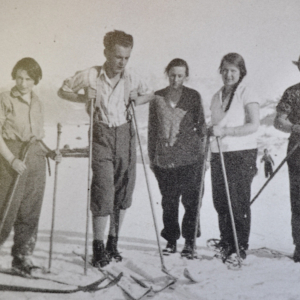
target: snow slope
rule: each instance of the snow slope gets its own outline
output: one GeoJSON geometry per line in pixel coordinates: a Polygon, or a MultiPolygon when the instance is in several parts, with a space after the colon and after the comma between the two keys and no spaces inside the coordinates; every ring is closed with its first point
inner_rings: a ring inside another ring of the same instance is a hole
{"type": "MultiPolygon", "coordinates": [[[[240,270],[230,270],[220,261],[213,257],[213,253],[206,248],[206,239],[219,237],[217,215],[213,207],[211,193],[210,170],[206,173],[205,184],[205,193],[201,210],[201,237],[197,240],[198,252],[204,259],[192,261],[180,258],[179,253],[164,258],[166,267],[178,280],[174,289],[168,289],[156,295],[154,299],[206,299],[210,300],[221,299],[266,299],[270,300],[293,299],[300,299],[300,265],[285,257],[277,258],[271,254],[257,249],[265,247],[293,254],[293,245],[291,235],[289,193],[288,187],[287,166],[283,167],[252,206],[252,224],[248,256],[240,270]],[[192,283],[183,277],[183,270],[187,267],[199,283],[192,283]]],[[[83,261],[71,252],[75,251],[83,254],[86,219],[87,173],[87,158],[65,158],[59,166],[54,244],[53,248],[52,273],[50,277],[77,285],[89,284],[103,276],[96,270],[89,267],[87,276],[83,276],[83,261]]],[[[137,179],[132,208],[128,210],[121,233],[119,245],[124,259],[123,263],[113,264],[115,268],[129,263],[133,263],[153,278],[155,282],[163,282],[165,275],[160,270],[161,264],[157,249],[156,239],[142,165],[137,164],[137,179]]],[[[49,236],[51,217],[53,186],[53,176],[48,178],[41,218],[37,245],[34,254],[35,263],[48,267],[49,236]]],[[[0,300],[21,299],[47,300],[58,299],[96,299],[119,300],[129,298],[115,285],[109,289],[93,293],[79,293],[67,295],[42,294],[9,292],[0,292],[0,300]]],[[[260,153],[267,146],[277,165],[285,157],[287,136],[277,131],[268,124],[263,124],[259,131],[260,153]]],[[[67,126],[63,124],[62,145],[69,144],[71,148],[87,146],[87,126],[67,126]]],[[[0,274],[0,283],[30,286],[58,287],[56,284],[19,278],[0,274]]],[[[160,197],[157,183],[152,172],[148,169],[158,223],[158,228],[162,228],[160,197]]],[[[10,253],[12,234],[0,250],[0,267],[9,268],[11,261],[10,253]]],[[[253,197],[264,182],[263,167],[258,160],[259,171],[253,182],[253,197]]],[[[54,148],[56,140],[56,127],[47,127],[47,143],[54,148]]],[[[142,119],[141,130],[145,147],[146,120],[142,119]]],[[[182,249],[185,240],[179,239],[178,252],[182,249]]],[[[91,252],[92,231],[90,226],[89,243],[91,252]]],[[[183,210],[180,206],[180,218],[183,214],[183,210]]],[[[52,163],[52,173],[54,173],[54,163],[52,163]]],[[[161,239],[162,247],[166,243],[161,239]]]]}

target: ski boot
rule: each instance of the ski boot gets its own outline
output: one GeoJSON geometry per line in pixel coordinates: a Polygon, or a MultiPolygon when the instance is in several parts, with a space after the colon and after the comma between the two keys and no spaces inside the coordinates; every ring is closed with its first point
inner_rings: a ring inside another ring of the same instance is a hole
{"type": "Polygon", "coordinates": [[[242,246],[241,245],[239,250],[240,256],[240,258],[243,260],[245,260],[247,256],[246,252],[246,248],[242,246]]]}
{"type": "Polygon", "coordinates": [[[220,246],[220,252],[221,258],[223,263],[225,263],[229,258],[235,251],[234,246],[230,245],[232,244],[225,243],[224,244],[220,246]]]}
{"type": "Polygon", "coordinates": [[[197,258],[196,246],[195,244],[194,253],[194,257],[192,257],[193,253],[194,240],[191,239],[191,240],[186,239],[184,247],[181,253],[181,257],[185,257],[189,259],[197,258]]]}
{"type": "Polygon", "coordinates": [[[170,242],[168,241],[165,249],[163,249],[163,255],[166,255],[167,256],[171,254],[176,253],[177,249],[177,244],[176,240],[175,242],[170,242]]]}
{"type": "Polygon", "coordinates": [[[300,246],[297,246],[296,244],[295,250],[293,255],[293,259],[295,263],[300,262],[300,246]]]}
{"type": "Polygon", "coordinates": [[[25,256],[21,255],[19,256],[14,256],[12,262],[12,269],[17,273],[18,273],[23,276],[31,276],[31,272],[34,268],[35,269],[39,267],[36,267],[28,256],[25,256]]]}
{"type": "Polygon", "coordinates": [[[93,254],[92,265],[95,267],[103,267],[109,264],[110,260],[109,261],[109,257],[105,249],[104,244],[102,240],[94,240],[93,243],[93,254]]]}
{"type": "Polygon", "coordinates": [[[106,250],[109,258],[110,260],[115,259],[116,262],[122,261],[122,257],[120,253],[117,248],[118,238],[114,236],[110,235],[109,234],[106,246],[106,250]]]}

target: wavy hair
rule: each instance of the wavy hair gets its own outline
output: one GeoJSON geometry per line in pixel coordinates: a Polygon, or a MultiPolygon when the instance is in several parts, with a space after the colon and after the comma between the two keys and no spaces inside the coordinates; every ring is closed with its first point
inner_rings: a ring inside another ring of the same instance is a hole
{"type": "Polygon", "coordinates": [[[168,76],[169,71],[174,67],[185,67],[186,69],[186,75],[188,78],[189,74],[189,67],[186,61],[182,59],[178,58],[173,59],[170,63],[169,63],[165,69],[165,74],[167,74],[168,76]]]}
{"type": "Polygon", "coordinates": [[[42,70],[40,66],[34,59],[29,57],[25,57],[17,62],[12,71],[11,75],[13,80],[17,79],[16,78],[16,74],[18,70],[22,70],[26,71],[30,78],[31,78],[34,80],[34,84],[37,85],[42,78],[42,70]]]}
{"type": "Polygon", "coordinates": [[[223,66],[225,62],[226,62],[235,66],[239,69],[240,73],[240,77],[234,88],[232,92],[229,100],[227,105],[225,109],[225,113],[226,112],[228,111],[230,107],[237,88],[247,73],[245,62],[243,58],[240,54],[236,53],[229,53],[222,58],[219,69],[220,71],[220,75],[222,72],[223,66]]]}
{"type": "Polygon", "coordinates": [[[126,34],[126,33],[122,31],[114,30],[115,31],[108,32],[104,37],[103,42],[105,49],[109,50],[107,51],[112,51],[115,45],[119,45],[127,48],[128,47],[133,47],[133,39],[132,35],[126,34]]]}

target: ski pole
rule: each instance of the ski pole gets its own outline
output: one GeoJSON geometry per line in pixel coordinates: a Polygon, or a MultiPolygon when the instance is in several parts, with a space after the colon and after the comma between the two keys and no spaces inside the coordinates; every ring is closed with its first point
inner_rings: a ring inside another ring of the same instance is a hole
{"type": "Polygon", "coordinates": [[[173,276],[169,274],[165,266],[162,251],[160,242],[156,216],[154,207],[152,194],[151,191],[147,172],[146,165],[142,148],[141,143],[138,127],[136,118],[135,111],[132,100],[130,103],[132,110],[132,112],[134,123],[136,130],[139,147],[141,155],[142,162],[145,176],[148,193],[152,214],[155,229],[157,242],[160,257],[162,270],[165,273],[174,278],[173,276]]]}
{"type": "MultiPolygon", "coordinates": [[[[15,181],[8,200],[7,203],[0,226],[0,235],[1,235],[4,225],[6,219],[10,208],[13,201],[14,197],[18,184],[21,175],[17,174],[15,181]]],[[[20,160],[24,163],[26,162],[28,151],[30,147],[36,140],[35,136],[34,138],[33,136],[27,143],[23,150],[20,160]]]]}
{"type": "MultiPolygon", "coordinates": [[[[59,162],[56,162],[55,167],[54,187],[53,196],[52,215],[51,230],[50,236],[50,240],[49,259],[48,270],[50,273],[52,258],[53,238],[54,230],[55,215],[56,199],[57,184],[58,168],[59,162]]],[[[57,145],[56,149],[57,155],[59,152],[60,137],[62,132],[61,127],[62,129],[62,127],[60,123],[58,123],[57,126],[57,145]]]]}
{"type": "Polygon", "coordinates": [[[195,230],[193,244],[192,255],[192,259],[194,259],[194,255],[196,242],[197,237],[198,225],[200,220],[199,220],[201,204],[202,204],[202,196],[204,188],[204,184],[206,169],[206,162],[208,155],[210,144],[210,140],[209,135],[206,134],[205,137],[205,148],[204,152],[203,163],[201,173],[201,179],[200,186],[199,197],[197,207],[197,212],[195,226],[195,230]]]}
{"type": "Polygon", "coordinates": [[[273,173],[268,179],[265,183],[252,200],[251,199],[250,205],[254,204],[253,203],[258,197],[264,189],[276,174],[283,165],[290,157],[295,151],[298,147],[299,147],[300,143],[299,141],[290,151],[287,155],[279,165],[273,173]]]}
{"type": "Polygon", "coordinates": [[[225,186],[228,204],[229,210],[232,226],[234,239],[236,250],[237,255],[238,259],[238,264],[240,268],[241,266],[241,260],[239,248],[237,235],[234,218],[232,207],[228,183],[226,171],[223,154],[220,143],[220,137],[216,137],[216,139],[218,146],[220,157],[222,167],[222,171],[224,179],[225,186]]]}
{"type": "Polygon", "coordinates": [[[89,224],[89,215],[91,196],[91,180],[92,172],[91,168],[92,162],[92,156],[93,128],[94,106],[95,98],[91,98],[90,101],[90,119],[89,140],[89,149],[88,170],[88,179],[87,200],[86,221],[85,247],[85,256],[84,271],[84,275],[87,275],[88,259],[88,244],[89,224]]]}

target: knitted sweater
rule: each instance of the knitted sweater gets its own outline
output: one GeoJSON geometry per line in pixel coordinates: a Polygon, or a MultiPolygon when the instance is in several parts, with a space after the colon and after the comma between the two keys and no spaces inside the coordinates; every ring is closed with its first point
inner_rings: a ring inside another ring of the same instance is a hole
{"type": "Polygon", "coordinates": [[[148,136],[148,153],[151,164],[164,168],[170,168],[187,165],[195,163],[202,158],[204,149],[203,140],[204,133],[206,128],[205,123],[204,113],[201,101],[201,95],[196,91],[184,86],[182,92],[181,98],[175,107],[172,107],[166,97],[169,87],[155,92],[155,99],[150,104],[149,113],[148,136]]]}

